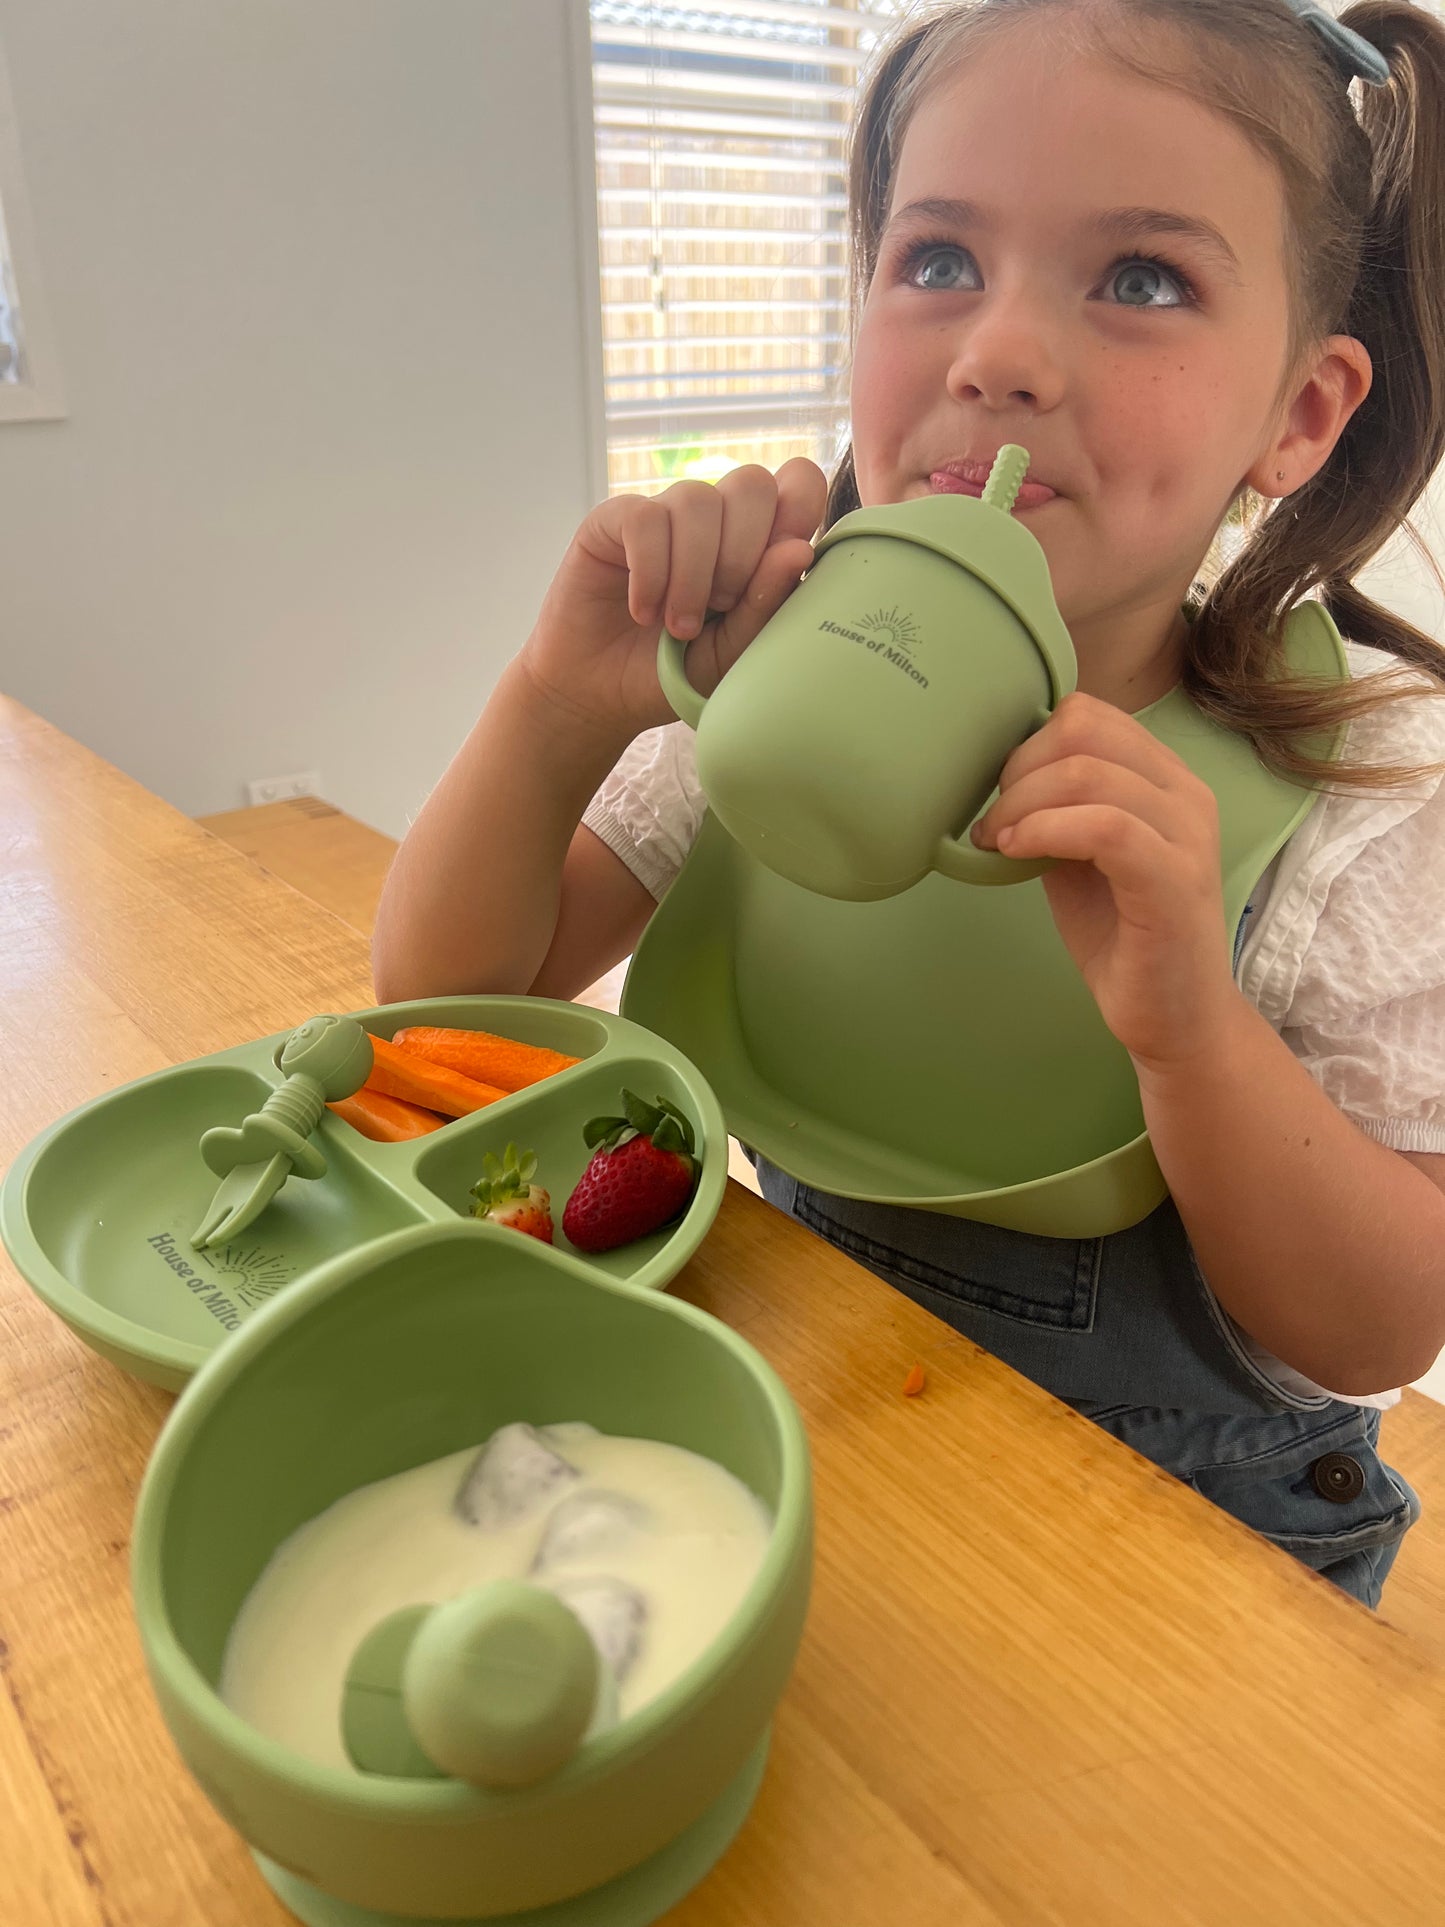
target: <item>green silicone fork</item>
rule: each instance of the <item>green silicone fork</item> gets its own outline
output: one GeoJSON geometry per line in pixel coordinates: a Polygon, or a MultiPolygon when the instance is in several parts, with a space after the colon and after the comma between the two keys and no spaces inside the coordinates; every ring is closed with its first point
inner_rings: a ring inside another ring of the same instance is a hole
{"type": "Polygon", "coordinates": [[[324,1156],[309,1140],[327,1104],[351,1095],[364,1084],[372,1069],[373,1051],[367,1032],[352,1019],[322,1014],[295,1030],[280,1053],[279,1065],[287,1081],[238,1127],[215,1127],[200,1139],[200,1152],[209,1169],[223,1179],[190,1243],[198,1249],[226,1241],[246,1228],[263,1211],[291,1174],[315,1180],[328,1169],[324,1156]]]}

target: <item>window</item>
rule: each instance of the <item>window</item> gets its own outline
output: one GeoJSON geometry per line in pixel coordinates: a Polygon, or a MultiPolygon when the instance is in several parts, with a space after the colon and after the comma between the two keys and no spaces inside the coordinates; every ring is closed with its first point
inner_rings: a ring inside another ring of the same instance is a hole
{"type": "Polygon", "coordinates": [[[56,360],[46,321],[38,273],[31,244],[28,208],[21,172],[19,142],[5,65],[0,55],[0,422],[59,418],[65,413],[56,360]]]}
{"type": "Polygon", "coordinates": [[[15,291],[13,271],[3,227],[3,214],[0,214],[0,383],[18,385],[23,378],[24,362],[21,344],[18,299],[15,291]]]}
{"type": "Polygon", "coordinates": [[[896,0],[704,0],[686,6],[590,0],[609,488],[653,494],[682,475],[712,480],[742,461],[777,465],[800,453],[829,469],[845,440],[847,303],[846,141],[857,77],[897,9],[896,0]]]}

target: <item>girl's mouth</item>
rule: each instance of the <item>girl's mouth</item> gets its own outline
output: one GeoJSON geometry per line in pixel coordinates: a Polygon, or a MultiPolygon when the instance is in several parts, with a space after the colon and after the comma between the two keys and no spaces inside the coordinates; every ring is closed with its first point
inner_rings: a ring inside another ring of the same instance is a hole
{"type": "MultiPolygon", "coordinates": [[[[991,465],[961,461],[949,463],[932,472],[929,478],[930,490],[935,493],[959,493],[981,498],[991,465]]],[[[1055,498],[1056,491],[1044,484],[1027,478],[1020,487],[1014,506],[1015,513],[1038,507],[1055,498]]]]}

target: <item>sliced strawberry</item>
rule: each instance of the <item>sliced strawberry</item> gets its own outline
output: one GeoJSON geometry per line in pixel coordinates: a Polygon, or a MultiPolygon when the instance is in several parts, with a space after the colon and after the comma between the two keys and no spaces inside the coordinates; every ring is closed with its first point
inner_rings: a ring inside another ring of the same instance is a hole
{"type": "Polygon", "coordinates": [[[699,1167],[694,1151],[694,1130],[685,1115],[663,1097],[651,1106],[627,1090],[622,1091],[625,1116],[594,1118],[584,1128],[584,1142],[597,1150],[564,1207],[563,1231],[577,1249],[596,1254],[628,1244],[668,1224],[684,1210],[692,1195],[699,1167]]]}
{"type": "Polygon", "coordinates": [[[534,1152],[519,1154],[516,1144],[508,1143],[501,1161],[491,1152],[484,1154],[484,1174],[472,1188],[472,1215],[517,1230],[552,1245],[554,1241],[554,1227],[550,1205],[550,1194],[546,1189],[531,1182],[539,1164],[534,1152]]]}

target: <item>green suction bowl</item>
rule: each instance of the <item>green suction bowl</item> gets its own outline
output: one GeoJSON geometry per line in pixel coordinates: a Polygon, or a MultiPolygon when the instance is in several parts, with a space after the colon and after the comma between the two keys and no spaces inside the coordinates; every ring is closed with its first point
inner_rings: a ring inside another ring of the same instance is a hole
{"type": "Polygon", "coordinates": [[[689,1304],[605,1278],[573,1255],[489,1224],[456,1222],[401,1230],[318,1267],[257,1313],[195,1376],[162,1431],[143,1482],[134,1527],[132,1578],[136,1618],[153,1687],[179,1751],[211,1802],[248,1842],[273,1889],[309,1927],[391,1927],[391,1923],[471,1922],[514,1927],[639,1927],[679,1901],[725,1849],[749,1808],[760,1777],[771,1718],[794,1662],[808,1606],[813,1512],[806,1436],[793,1403],[771,1368],[735,1333],[689,1304]],[[769,1505],[775,1524],[761,1570],[725,1631],[669,1689],[620,1726],[588,1742],[553,1776],[520,1792],[486,1792],[458,1782],[350,1774],[300,1758],[235,1715],[216,1692],[226,1640],[246,1594],[277,1546],[301,1524],[354,1488],[483,1441],[501,1424],[571,1420],[683,1446],[720,1462],[769,1505]]]}

